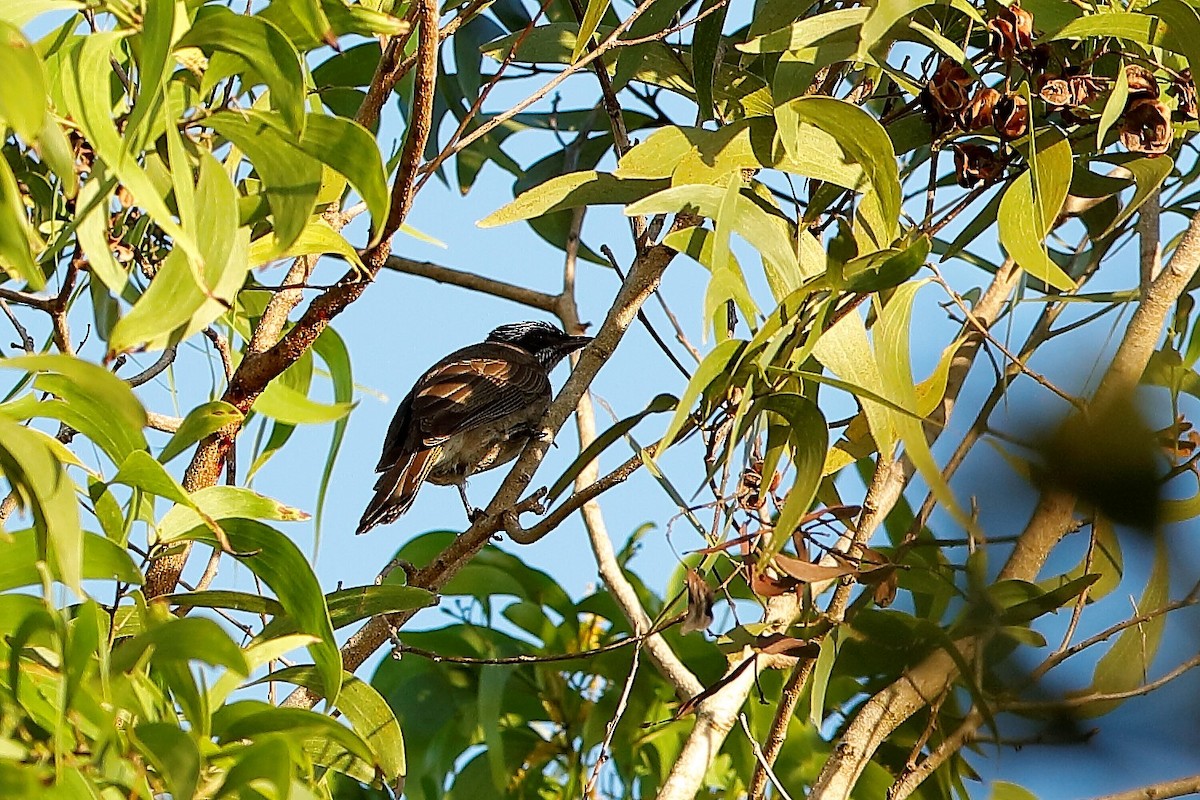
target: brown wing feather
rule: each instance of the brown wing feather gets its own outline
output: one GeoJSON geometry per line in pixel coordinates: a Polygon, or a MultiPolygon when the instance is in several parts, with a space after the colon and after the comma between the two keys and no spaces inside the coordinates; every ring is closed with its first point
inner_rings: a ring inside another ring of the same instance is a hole
{"type": "Polygon", "coordinates": [[[550,391],[549,379],[546,371],[533,357],[516,347],[495,343],[485,343],[454,354],[467,356],[447,360],[426,374],[413,392],[411,416],[414,432],[426,446],[443,441],[450,436],[502,418],[550,391]]]}
{"type": "Polygon", "coordinates": [[[375,526],[392,522],[410,508],[422,484],[437,461],[441,448],[437,446],[429,449],[419,449],[409,457],[395,464],[380,476],[375,485],[375,494],[361,517],[356,533],[363,534],[375,526]]]}

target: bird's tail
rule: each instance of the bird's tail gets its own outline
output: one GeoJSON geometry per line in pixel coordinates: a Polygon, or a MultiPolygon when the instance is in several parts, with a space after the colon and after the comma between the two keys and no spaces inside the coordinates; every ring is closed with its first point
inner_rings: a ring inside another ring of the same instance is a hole
{"type": "Polygon", "coordinates": [[[376,525],[391,523],[410,508],[422,484],[437,461],[441,449],[440,445],[426,449],[420,449],[395,464],[384,472],[375,484],[375,494],[362,515],[356,534],[364,534],[376,525]]]}

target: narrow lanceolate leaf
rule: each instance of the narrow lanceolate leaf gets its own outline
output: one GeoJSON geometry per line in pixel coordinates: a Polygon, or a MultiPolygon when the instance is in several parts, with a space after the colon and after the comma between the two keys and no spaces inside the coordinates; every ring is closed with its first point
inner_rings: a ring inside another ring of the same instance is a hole
{"type": "Polygon", "coordinates": [[[29,283],[33,289],[42,289],[45,284],[44,276],[34,261],[32,251],[33,233],[29,226],[19,188],[6,159],[0,159],[0,264],[11,278],[23,280],[29,283]]]}
{"type": "Polygon", "coordinates": [[[220,112],[204,123],[235,144],[248,158],[262,182],[274,222],[273,233],[281,250],[290,246],[300,235],[312,214],[321,184],[321,162],[299,148],[291,136],[284,135],[268,115],[252,112],[220,112]]]}
{"type": "Polygon", "coordinates": [[[661,443],[653,455],[656,460],[672,442],[683,428],[701,394],[715,381],[726,374],[726,370],[745,345],[744,341],[729,339],[719,344],[708,354],[697,368],[684,391],[671,421],[664,432],[661,443]]]}
{"type": "Polygon", "coordinates": [[[340,420],[350,413],[355,404],[348,402],[323,403],[312,400],[297,390],[278,381],[273,381],[255,402],[254,410],[280,422],[294,425],[305,424],[319,424],[340,420]]]}
{"type": "Polygon", "coordinates": [[[372,234],[370,245],[377,243],[382,227],[388,216],[391,197],[379,147],[371,133],[356,122],[342,117],[311,113],[306,115],[304,129],[298,144],[301,150],[345,177],[366,203],[372,222],[372,234]]]}
{"type": "MultiPolygon", "coordinates": [[[[327,691],[326,697],[331,702],[335,701],[342,682],[342,664],[324,594],[309,562],[290,538],[264,523],[249,519],[223,519],[222,526],[232,548],[240,554],[239,561],[267,584],[284,609],[293,627],[292,632],[310,634],[319,640],[308,648],[327,691]]],[[[181,538],[202,540],[216,547],[218,541],[208,528],[200,526],[185,532],[181,538]]]]}
{"type": "Polygon", "coordinates": [[[46,111],[46,91],[44,75],[38,55],[30,43],[15,26],[0,21],[0,73],[6,77],[6,86],[4,92],[0,92],[0,118],[9,124],[17,134],[28,143],[32,143],[42,129],[46,111]]]}
{"type": "Polygon", "coordinates": [[[83,535],[80,524],[74,485],[57,453],[48,444],[50,437],[0,416],[0,471],[8,480],[19,504],[31,512],[37,534],[38,558],[54,565],[61,582],[81,594],[83,535]]]}
{"type": "Polygon", "coordinates": [[[186,417],[159,454],[159,461],[165,464],[205,437],[228,425],[240,422],[243,418],[241,412],[231,405],[222,401],[213,401],[194,408],[186,417]]]}
{"type": "Polygon", "coordinates": [[[114,49],[126,35],[123,31],[91,33],[69,51],[71,69],[61,71],[62,94],[70,117],[82,130],[97,156],[120,181],[125,189],[188,257],[201,264],[203,259],[199,245],[192,231],[187,230],[178,222],[156,186],[135,158],[130,157],[125,142],[116,128],[110,92],[111,58],[114,49]]]}
{"type": "Polygon", "coordinates": [[[666,187],[669,182],[661,180],[622,179],[610,174],[593,171],[583,171],[555,177],[523,193],[514,200],[477,223],[480,227],[488,228],[541,216],[559,210],[589,205],[631,203],[666,187]]]}
{"type": "Polygon", "coordinates": [[[880,244],[886,246],[897,236],[901,191],[896,157],[891,139],[877,120],[866,111],[848,102],[829,97],[809,96],[796,99],[776,109],[776,117],[780,130],[780,137],[789,153],[796,157],[799,153],[799,144],[795,136],[799,122],[808,123],[836,137],[838,144],[848,159],[862,166],[867,180],[877,195],[882,222],[886,227],[880,234],[880,244]]]}
{"type": "Polygon", "coordinates": [[[693,83],[695,88],[700,120],[713,119],[713,91],[722,31],[730,4],[719,0],[704,0],[698,13],[703,16],[696,25],[692,48],[693,83]]]}
{"type": "Polygon", "coordinates": [[[788,431],[790,459],[795,470],[794,479],[778,519],[771,540],[763,553],[764,561],[779,552],[790,538],[796,527],[811,505],[820,481],[828,447],[828,429],[825,419],[815,403],[799,394],[789,393],[774,393],[756,402],[751,411],[755,413],[769,412],[783,419],[788,431]]]}
{"type": "Polygon", "coordinates": [[[300,133],[304,126],[304,114],[305,80],[300,57],[286,36],[274,25],[261,17],[237,14],[223,7],[206,5],[187,34],[178,43],[177,47],[192,47],[228,53],[244,62],[271,89],[271,104],[292,131],[300,133]]]}
{"type": "MultiPolygon", "coordinates": [[[[807,271],[800,261],[796,246],[779,219],[773,216],[749,198],[739,194],[726,214],[732,229],[751,244],[763,258],[768,280],[775,292],[787,293],[798,285],[803,274],[807,271]]],[[[677,213],[686,208],[715,221],[720,215],[726,192],[724,187],[714,186],[685,185],[663,190],[625,208],[626,215],[645,215],[661,213],[677,213]]]]}
{"type": "Polygon", "coordinates": [[[164,722],[144,722],[132,730],[132,740],[160,776],[173,797],[185,798],[194,796],[200,779],[201,759],[199,748],[193,734],[189,734],[175,724],[164,722]]]}
{"type": "MultiPolygon", "coordinates": [[[[882,311],[874,332],[875,353],[886,395],[895,399],[906,408],[918,407],[917,392],[912,373],[910,354],[912,309],[916,294],[927,281],[906,283],[898,288],[882,311]]],[[[891,414],[892,421],[903,442],[906,453],[939,501],[965,530],[974,531],[977,527],[958,502],[944,478],[932,454],[921,422],[907,415],[891,414]]]]}
{"type": "Polygon", "coordinates": [[[546,503],[552,503],[568,488],[585,466],[594,460],[611,445],[627,433],[648,415],[675,409],[679,401],[671,395],[662,394],[655,397],[643,411],[619,421],[599,435],[579,455],[555,482],[546,494],[546,503]]]}
{"type": "MultiPolygon", "coordinates": [[[[382,770],[387,783],[392,785],[406,773],[404,743],[400,725],[388,703],[373,686],[346,672],[336,705],[356,732],[370,745],[375,757],[375,762],[382,770]]],[[[269,680],[283,681],[305,687],[323,696],[325,692],[321,677],[313,667],[302,665],[284,669],[270,674],[269,680]]],[[[269,679],[263,678],[258,683],[269,679]]]]}
{"type": "Polygon", "coordinates": [[[1023,173],[1005,191],[998,211],[999,242],[1021,267],[1032,276],[1057,289],[1068,291],[1074,287],[1074,281],[1047,255],[1045,239],[1065,201],[1071,178],[1072,154],[1070,143],[1064,138],[1049,144],[1038,143],[1034,168],[1023,173]]]}
{"type": "MultiPolygon", "coordinates": [[[[1082,696],[1093,694],[1110,694],[1134,690],[1146,682],[1151,665],[1161,642],[1166,620],[1166,614],[1160,614],[1143,623],[1124,630],[1096,665],[1091,686],[1075,695],[1082,696]]],[[[1142,615],[1161,609],[1169,600],[1169,553],[1166,540],[1160,536],[1156,540],[1155,560],[1153,568],[1137,606],[1137,614],[1142,615]]],[[[1121,704],[1121,700],[1093,701],[1072,711],[1086,718],[1105,714],[1121,704]]]]}
{"type": "Polygon", "coordinates": [[[249,250],[249,262],[252,267],[259,267],[280,259],[288,259],[304,255],[336,254],[365,272],[357,251],[341,234],[336,231],[322,218],[310,218],[298,237],[289,245],[281,247],[281,241],[273,232],[261,237],[251,244],[249,250]]]}
{"type": "Polygon", "coordinates": [[[175,249],[168,255],[146,291],[126,316],[117,321],[109,337],[110,352],[114,354],[138,348],[161,349],[172,341],[186,338],[202,330],[231,308],[248,270],[249,230],[238,226],[236,191],[220,164],[211,154],[200,155],[200,168],[196,188],[195,218],[188,226],[198,237],[205,267],[198,273],[175,249]]]}
{"type": "Polygon", "coordinates": [[[1123,161],[1121,165],[1132,173],[1136,184],[1135,192],[1108,227],[1098,238],[1104,238],[1116,230],[1159,188],[1175,167],[1174,162],[1169,156],[1164,155],[1154,158],[1144,157],[1123,161]]]}
{"type": "MultiPolygon", "coordinates": [[[[82,536],[81,577],[88,580],[119,581],[138,585],[142,584],[142,576],[126,549],[98,534],[85,532],[82,536]]],[[[10,533],[0,540],[0,591],[41,584],[42,577],[36,566],[39,556],[39,539],[35,530],[25,530],[10,533]]],[[[61,580],[61,575],[56,565],[51,563],[51,575],[61,580]]]]}
{"type": "Polygon", "coordinates": [[[1127,103],[1129,91],[1128,77],[1123,58],[1118,63],[1116,77],[1108,98],[1105,103],[1097,129],[1097,149],[1103,149],[1105,135],[1112,126],[1119,118],[1127,103]]]}
{"type": "Polygon", "coordinates": [[[168,543],[183,536],[198,526],[208,526],[208,520],[251,519],[282,521],[303,521],[309,519],[309,514],[242,487],[217,485],[205,488],[190,494],[190,505],[178,505],[167,513],[158,524],[158,534],[160,541],[168,543]]]}
{"type": "Polygon", "coordinates": [[[838,9],[811,16],[807,16],[785,27],[757,37],[737,46],[738,50],[749,53],[781,52],[798,50],[841,31],[861,26],[865,21],[873,9],[866,7],[838,9]]]}
{"type": "Polygon", "coordinates": [[[580,27],[571,57],[572,63],[577,61],[593,40],[594,35],[605,13],[610,6],[612,0],[589,0],[580,27]]]}

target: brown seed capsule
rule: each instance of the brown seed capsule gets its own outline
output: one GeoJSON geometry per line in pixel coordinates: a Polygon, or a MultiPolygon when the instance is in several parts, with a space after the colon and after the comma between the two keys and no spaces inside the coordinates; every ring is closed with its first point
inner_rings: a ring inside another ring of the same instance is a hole
{"type": "Polygon", "coordinates": [[[1005,140],[1012,140],[1020,137],[1027,131],[1029,115],[1028,102],[1022,95],[1011,93],[1001,98],[996,105],[993,114],[993,123],[1000,137],[1005,140]]]}
{"type": "Polygon", "coordinates": [[[962,109],[966,104],[969,96],[967,90],[972,81],[965,69],[959,64],[948,59],[942,61],[934,75],[929,81],[927,88],[936,110],[943,115],[949,116],[962,109]]]}
{"type": "Polygon", "coordinates": [[[1125,69],[1128,82],[1129,97],[1144,97],[1159,98],[1159,87],[1153,74],[1144,67],[1137,65],[1127,65],[1125,69]]]}
{"type": "Polygon", "coordinates": [[[1038,81],[1042,84],[1039,91],[1040,97],[1049,105],[1056,108],[1068,107],[1074,105],[1074,96],[1069,81],[1063,78],[1052,78],[1038,81]]]}
{"type": "Polygon", "coordinates": [[[1020,7],[1019,2],[1014,2],[1011,6],[1001,9],[995,18],[988,23],[991,48],[1001,59],[1008,60],[1019,54],[1032,50],[1033,26],[1033,15],[1020,7]]]}
{"type": "Polygon", "coordinates": [[[1198,112],[1196,87],[1190,69],[1185,69],[1172,84],[1170,91],[1178,100],[1178,112],[1188,118],[1194,120],[1200,118],[1198,112]]]}
{"type": "Polygon", "coordinates": [[[1091,74],[1078,74],[1067,78],[1071,88],[1075,106],[1084,105],[1090,102],[1100,94],[1100,85],[1091,74]]]}
{"type": "Polygon", "coordinates": [[[999,177],[1003,170],[1003,165],[991,148],[978,144],[966,142],[954,144],[954,159],[957,181],[960,186],[967,189],[991,183],[999,177]]]}
{"type": "Polygon", "coordinates": [[[995,89],[988,87],[982,87],[976,91],[968,105],[961,114],[961,122],[964,129],[970,131],[976,131],[991,126],[993,122],[993,112],[997,103],[1001,98],[1001,94],[995,89]]]}
{"type": "Polygon", "coordinates": [[[1142,97],[1133,100],[1127,107],[1120,133],[1120,140],[1124,147],[1132,152],[1145,154],[1151,158],[1165,153],[1171,145],[1173,136],[1170,119],[1170,110],[1163,102],[1151,97],[1142,97]]]}

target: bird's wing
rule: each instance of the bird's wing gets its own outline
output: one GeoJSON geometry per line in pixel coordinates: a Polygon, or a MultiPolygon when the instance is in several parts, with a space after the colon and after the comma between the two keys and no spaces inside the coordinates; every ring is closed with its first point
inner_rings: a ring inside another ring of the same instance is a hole
{"type": "Polygon", "coordinates": [[[437,444],[454,434],[496,421],[550,393],[549,375],[543,366],[520,348],[498,343],[487,343],[462,349],[438,364],[422,378],[413,392],[411,418],[426,447],[437,444]]]}

